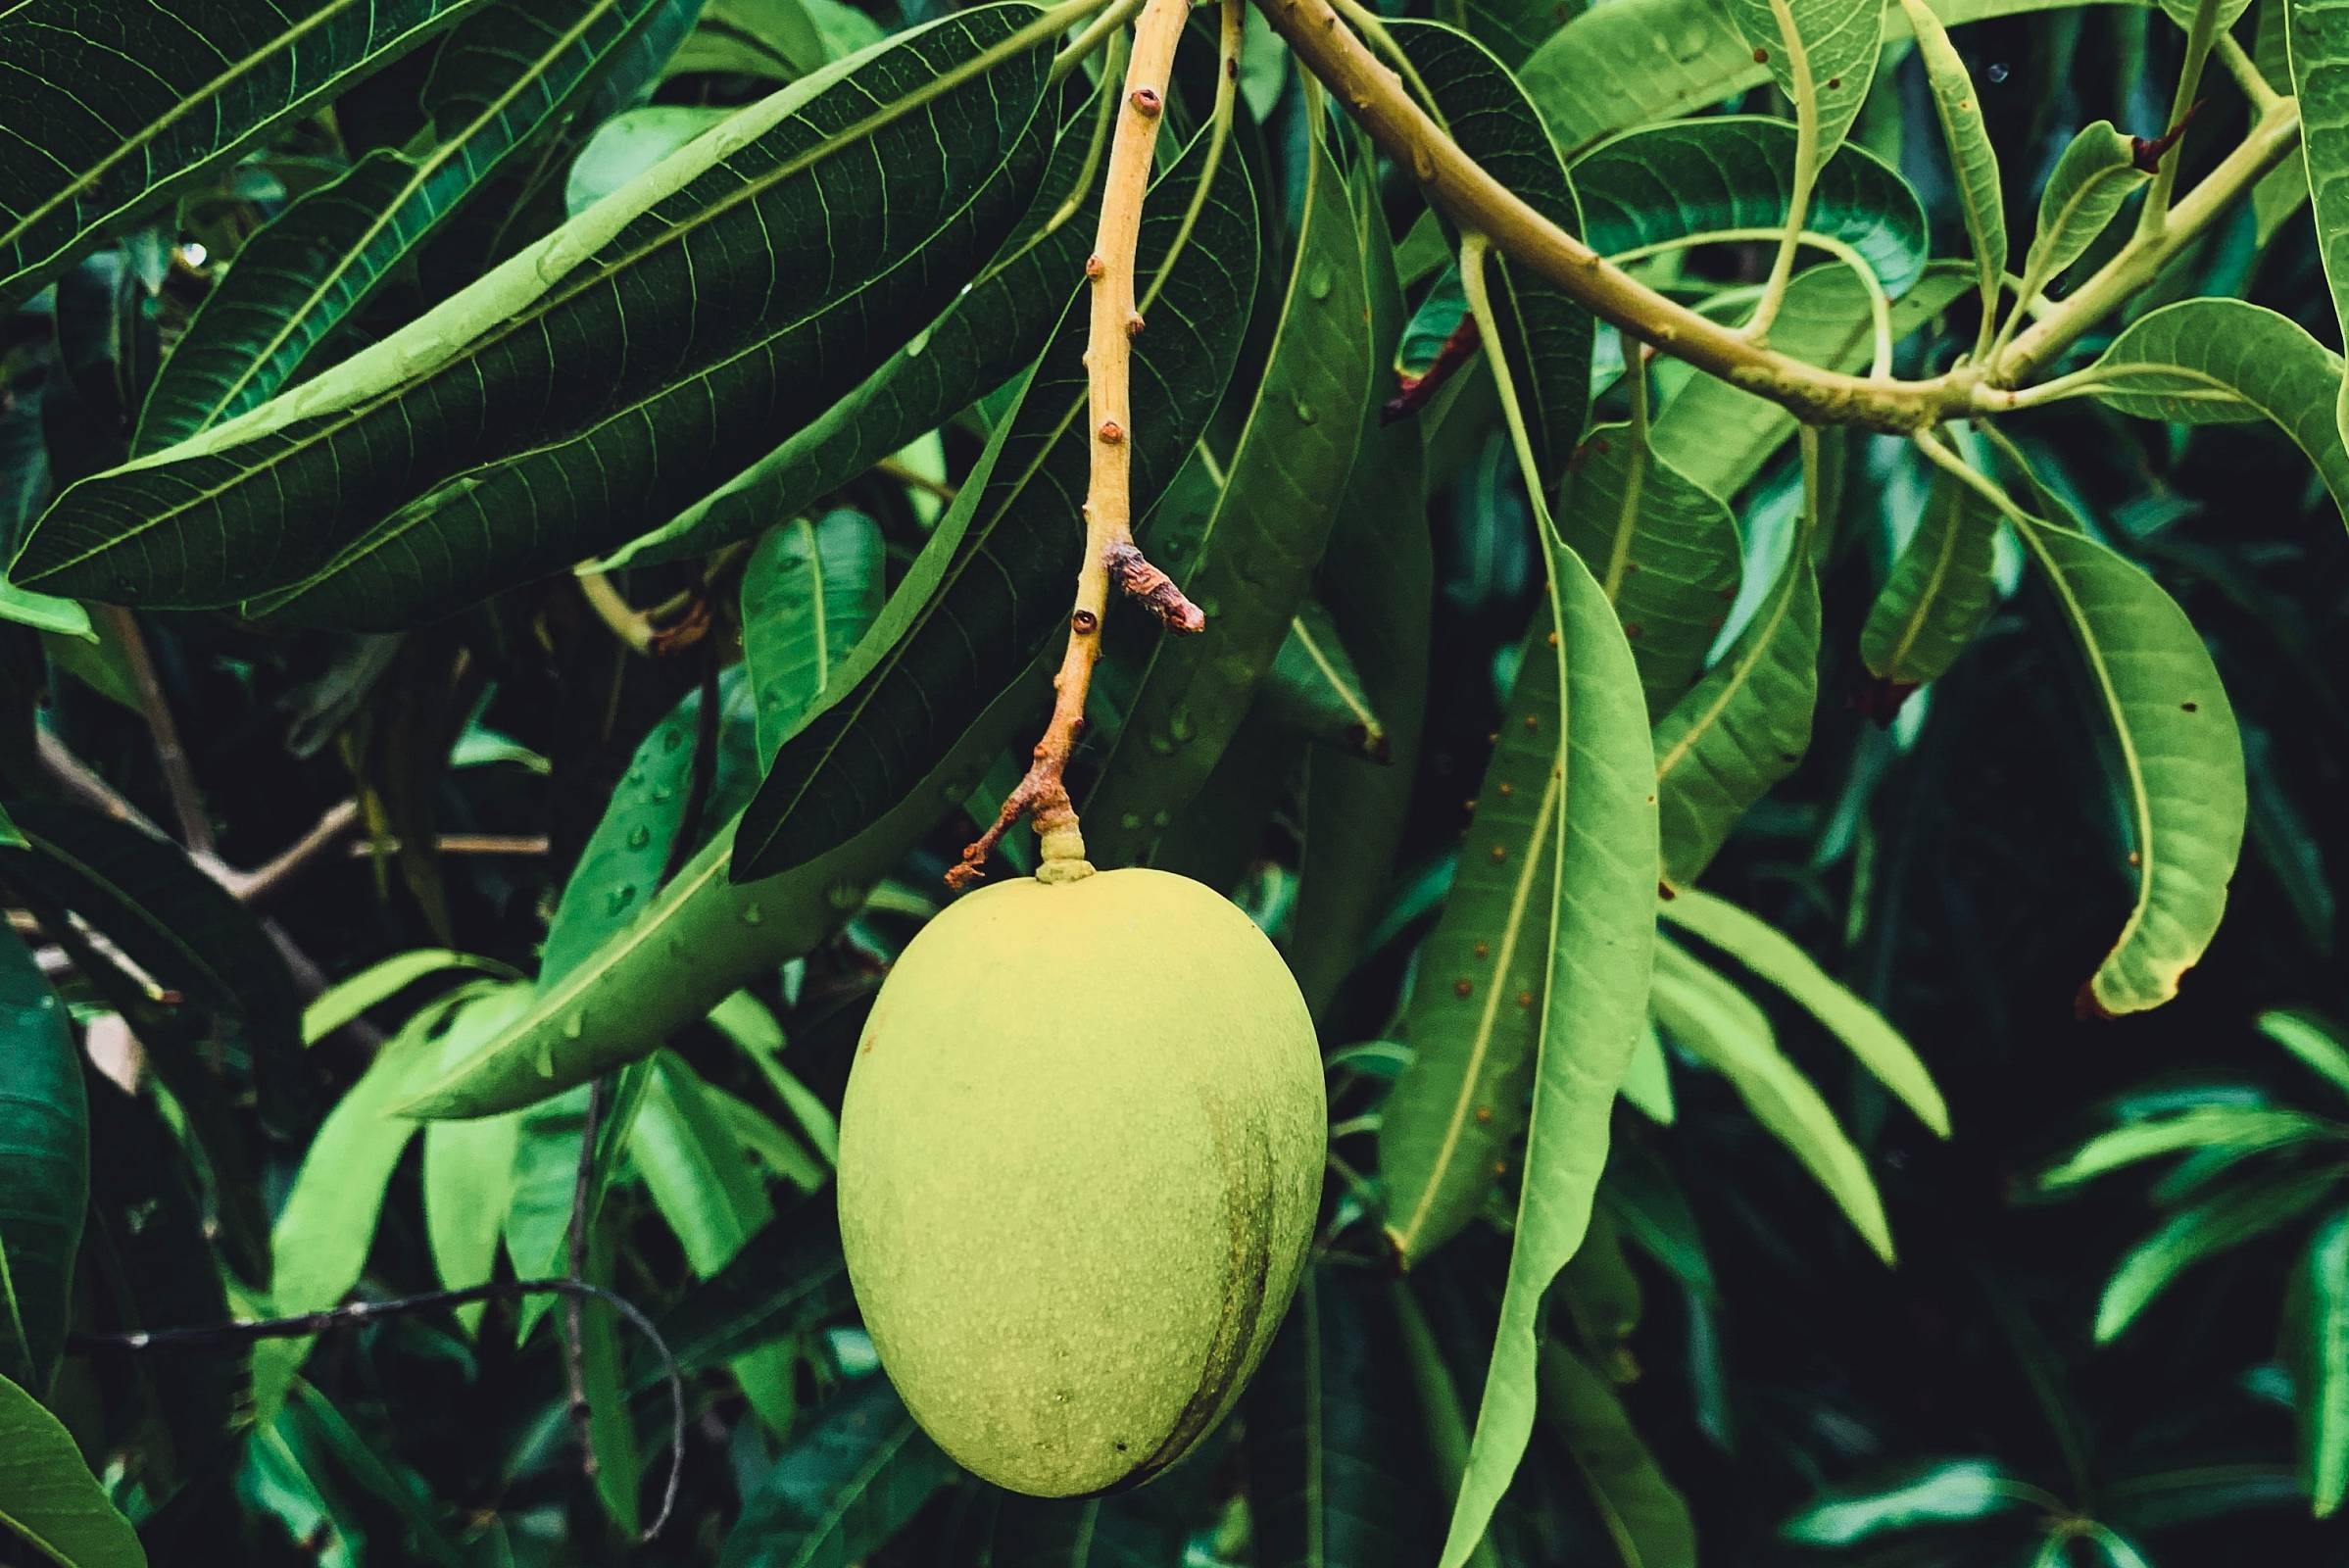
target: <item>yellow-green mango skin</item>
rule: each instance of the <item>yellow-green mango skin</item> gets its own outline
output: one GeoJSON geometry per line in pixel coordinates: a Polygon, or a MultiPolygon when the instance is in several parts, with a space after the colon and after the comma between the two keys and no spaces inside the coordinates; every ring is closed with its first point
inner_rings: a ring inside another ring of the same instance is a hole
{"type": "Polygon", "coordinates": [[[999,1486],[1040,1496],[1073,1496],[1140,1484],[1182,1457],[1229,1408],[1272,1339],[1305,1262],[1326,1151],[1326,1098],[1312,1021],[1283,959],[1245,914],[1203,884],[1139,867],[1050,885],[1025,877],[954,902],[907,946],[880,992],[855,1056],[840,1123],[839,1204],[849,1276],[883,1367],[918,1422],[957,1463],[999,1486]]]}

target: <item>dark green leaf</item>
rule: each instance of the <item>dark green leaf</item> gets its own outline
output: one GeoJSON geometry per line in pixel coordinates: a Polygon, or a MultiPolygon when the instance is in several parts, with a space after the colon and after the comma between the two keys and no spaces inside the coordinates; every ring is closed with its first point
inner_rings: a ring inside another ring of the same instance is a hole
{"type": "Polygon", "coordinates": [[[620,542],[640,520],[691,496],[708,473],[753,458],[777,429],[813,417],[946,303],[1017,220],[1049,146],[1044,83],[1053,26],[1022,4],[960,13],[756,105],[384,341],[252,413],[68,492],[35,528],[14,572],[25,585],[81,583],[118,601],[246,606],[309,623],[393,627],[620,542]]]}
{"type": "Polygon", "coordinates": [[[878,525],[862,514],[840,508],[815,520],[800,517],[779,526],[762,538],[745,568],[741,593],[744,657],[757,716],[758,743],[761,759],[770,762],[782,741],[828,691],[830,677],[877,618],[886,597],[885,547],[878,525]]]}
{"type": "Polygon", "coordinates": [[[1945,473],[1934,474],[1918,521],[1869,612],[1859,641],[1862,660],[1872,674],[1898,687],[1917,687],[1943,675],[1985,621],[1997,598],[1992,569],[2000,513],[1973,489],[1945,473]]]}
{"type": "Polygon", "coordinates": [[[954,1467],[917,1426],[884,1377],[875,1376],[824,1407],[803,1437],[783,1452],[743,1504],[743,1511],[718,1559],[719,1568],[848,1568],[862,1561],[905,1524],[933,1493],[954,1476],[954,1467]]]}
{"type": "Polygon", "coordinates": [[[1607,1380],[1574,1352],[1552,1342],[1541,1351],[1542,1413],[1571,1453],[1624,1568],[1693,1568],[1697,1561],[1694,1528],[1686,1502],[1666,1478],[1607,1380]]]}
{"type": "Polygon", "coordinates": [[[424,95],[429,127],[410,147],[370,151],[344,175],[305,194],[242,246],[229,271],[207,296],[147,399],[135,451],[151,454],[265,402],[315,363],[318,350],[433,232],[537,134],[565,121],[613,61],[624,59],[649,25],[676,8],[673,0],[504,0],[472,17],[442,43],[424,95]]]}
{"type": "Polygon", "coordinates": [[[42,151],[39,160],[13,159],[0,197],[0,313],[12,307],[81,253],[272,128],[362,80],[480,4],[478,0],[208,0],[199,17],[157,0],[91,6],[73,0],[21,0],[0,15],[0,64],[11,142],[42,151]]]}
{"type": "Polygon", "coordinates": [[[1359,672],[1327,609],[1315,599],[1300,604],[1265,677],[1263,700],[1269,711],[1286,726],[1325,746],[1383,763],[1392,759],[1386,724],[1374,709],[1359,672]]]}
{"type": "MultiPolygon", "coordinates": [[[[656,1322],[682,1366],[689,1372],[711,1366],[853,1312],[854,1306],[832,1204],[826,1200],[801,1209],[753,1236],[723,1268],[692,1288],[656,1322]]],[[[631,1387],[641,1392],[659,1380],[659,1368],[649,1356],[640,1356],[631,1387]]]]}
{"type": "MultiPolygon", "coordinates": [[[[1080,297],[1071,306],[994,441],[834,688],[840,694],[785,744],[737,834],[735,876],[753,878],[804,863],[843,844],[892,803],[900,803],[968,730],[968,717],[1005,690],[1066,620],[1067,553],[1090,470],[1091,432],[1083,426],[1086,316],[1080,297]]],[[[1131,455],[1137,514],[1164,486],[1200,432],[1230,374],[1252,297],[1258,245],[1253,194],[1241,159],[1224,157],[1178,255],[1170,253],[1202,174],[1204,135],[1154,185],[1144,220],[1137,266],[1150,285],[1138,291],[1151,327],[1134,341],[1131,455]]]]}
{"type": "Polygon", "coordinates": [[[89,1194],[88,1113],[77,1048],[65,1010],[22,943],[13,934],[0,936],[0,1378],[45,1395],[65,1339],[73,1269],[89,1194]]]}
{"type": "Polygon", "coordinates": [[[701,693],[692,691],[641,742],[563,889],[545,943],[539,980],[541,992],[557,984],[614,933],[629,925],[652,899],[681,832],[691,798],[701,693]]]}
{"type": "Polygon", "coordinates": [[[128,1521],[113,1507],[81,1458],[68,1430],[27,1393],[6,1378],[0,1378],[0,1529],[16,1539],[15,1551],[28,1551],[59,1568],[144,1568],[147,1559],[128,1521]]]}
{"type": "Polygon", "coordinates": [[[2303,1486],[2319,1518],[2331,1516],[2349,1491],[2349,1208],[2326,1217],[2312,1236],[2292,1276],[2286,1310],[2285,1350],[2293,1366],[2303,1486]]]}

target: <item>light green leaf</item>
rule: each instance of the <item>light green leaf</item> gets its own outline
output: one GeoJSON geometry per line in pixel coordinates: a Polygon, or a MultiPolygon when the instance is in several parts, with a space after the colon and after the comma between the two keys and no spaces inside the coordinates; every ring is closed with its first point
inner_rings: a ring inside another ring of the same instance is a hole
{"type": "Polygon", "coordinates": [[[1997,157],[1990,141],[1978,92],[1941,21],[1924,0],[1899,0],[1899,6],[1915,36],[1918,55],[1924,65],[1955,176],[1961,210],[1975,256],[1985,323],[1996,315],[2008,254],[2008,241],[1997,157]]]}
{"type": "MultiPolygon", "coordinates": [[[[528,1106],[515,1116],[517,1133],[502,1226],[506,1250],[517,1278],[539,1278],[564,1271],[591,1090],[581,1086],[528,1106]]],[[[584,1155],[588,1165],[586,1211],[592,1249],[601,1234],[595,1228],[611,1191],[622,1171],[623,1158],[649,1087],[650,1061],[637,1059],[620,1069],[609,1082],[593,1153],[584,1155]]],[[[558,1301],[553,1296],[532,1296],[519,1303],[514,1314],[514,1343],[523,1344],[558,1301]]],[[[476,1044],[484,1034],[476,1029],[470,1035],[476,1044]]]]}
{"type": "Polygon", "coordinates": [[[0,935],[0,1377],[35,1393],[46,1394],[67,1335],[74,1266],[89,1197],[90,1138],[81,1058],[67,1013],[22,942],[13,933],[0,935]]]}
{"type": "Polygon", "coordinates": [[[743,1050],[807,1140],[828,1165],[838,1161],[838,1120],[831,1108],[783,1064],[781,1057],[786,1042],[779,1024],[761,1004],[747,992],[737,991],[711,1010],[708,1021],[743,1050]]]}
{"type": "Polygon", "coordinates": [[[242,245],[230,270],[210,291],[148,394],[133,452],[151,454],[265,402],[317,363],[318,351],[441,225],[541,133],[563,122],[614,61],[625,59],[647,29],[676,8],[669,0],[504,0],[469,18],[441,44],[423,93],[428,126],[411,145],[371,151],[339,177],[301,196],[242,245]]]}
{"type": "Polygon", "coordinates": [[[1693,887],[1663,903],[1665,920],[1703,939],[1784,993],[1839,1039],[1863,1066],[1933,1131],[1946,1139],[1950,1132],[1946,1105],[1927,1067],[1907,1041],[1878,1010],[1828,975],[1809,955],[1777,929],[1746,910],[1693,887]]]}
{"type": "Polygon", "coordinates": [[[2339,1029],[2319,1016],[2303,1010],[2274,1009],[2259,1014],[2254,1026],[2342,1091],[2349,1095],[2349,1043],[2344,1043],[2339,1029]]]}
{"type": "MultiPolygon", "coordinates": [[[[1068,524],[1086,493],[1093,440],[1084,420],[1086,314],[1081,273],[1059,285],[1070,306],[982,460],[832,689],[838,695],[784,745],[738,830],[736,876],[755,877],[800,865],[838,847],[900,802],[968,731],[968,717],[1004,692],[1066,623],[1068,524]]],[[[1150,325],[1133,344],[1130,460],[1137,514],[1166,485],[1203,428],[1231,374],[1254,293],[1259,242],[1253,194],[1242,158],[1223,157],[1191,223],[1187,217],[1205,171],[1205,134],[1152,186],[1139,244],[1141,313],[1150,325]]]]}
{"type": "Polygon", "coordinates": [[[1564,781],[1556,775],[1559,676],[1548,642],[1554,623],[1542,613],[1525,640],[1495,745],[1471,815],[1470,833],[1437,925],[1421,944],[1401,1031],[1414,1053],[1385,1102],[1378,1137],[1379,1166],[1386,1186],[1386,1238],[1407,1266],[1458,1232],[1478,1214],[1526,1123],[1542,1030],[1541,1004],[1549,964],[1545,937],[1553,916],[1555,838],[1564,781]]]}
{"type": "Polygon", "coordinates": [[[1652,920],[1657,873],[1650,748],[1636,663],[1604,595],[1572,551],[1547,548],[1562,626],[1552,663],[1563,663],[1563,703],[1543,723],[1560,732],[1563,752],[1544,787],[1563,829],[1552,837],[1554,873],[1539,1056],[1512,1251],[1478,1423],[1442,1559],[1442,1568],[1458,1568],[1469,1559],[1522,1456],[1534,1416],[1538,1331],[1542,1294],[1583,1241],[1605,1157],[1611,1107],[1642,1028],[1654,942],[1652,920]]]}
{"type": "Polygon", "coordinates": [[[2164,1224],[2129,1250],[2114,1272],[2100,1298],[2094,1330],[2095,1342],[2105,1345],[2120,1336],[2156,1297],[2187,1269],[2294,1221],[2325,1201],[2347,1173],[2338,1167],[2285,1172],[2237,1185],[2173,1214],[2164,1224]]]}
{"type": "Polygon", "coordinates": [[[1083,801],[1088,855],[1105,865],[1145,860],[1166,823],[1196,796],[1235,736],[1305,596],[1333,526],[1381,368],[1362,326],[1369,310],[1365,256],[1373,236],[1323,135],[1308,133],[1303,185],[1297,195],[1294,259],[1264,368],[1214,507],[1201,523],[1175,517],[1145,530],[1144,548],[1208,614],[1200,636],[1156,636],[1091,794],[1083,801]]]}
{"type": "Polygon", "coordinates": [[[884,1377],[874,1376],[827,1404],[744,1499],[741,1515],[717,1558],[718,1568],[846,1568],[862,1561],[905,1525],[926,1500],[955,1474],[954,1466],[920,1430],[884,1377]]]}
{"type": "Polygon", "coordinates": [[[1779,1049],[1766,1015],[1739,989],[1679,948],[1664,942],[1658,948],[1652,1004],[1658,1020],[1672,1037],[1729,1080],[1759,1123],[1796,1156],[1886,1264],[1894,1259],[1893,1246],[1880,1196],[1863,1157],[1815,1087],[1779,1049]]]}
{"type": "Polygon", "coordinates": [[[1645,1031],[1631,1059],[1621,1090],[1622,1098],[1659,1125],[1673,1125],[1677,1114],[1668,1062],[1659,1037],[1651,1025],[1645,1031]]]}
{"type": "MultiPolygon", "coordinates": [[[[1569,157],[1575,157],[1625,128],[1683,117],[1718,105],[1771,79],[1772,66],[1756,60],[1726,0],[1605,0],[1570,22],[1528,59],[1518,74],[1569,157]]],[[[1931,0],[1934,14],[1951,26],[1990,18],[2067,8],[2080,0],[1931,0]]],[[[1883,20],[1887,40],[1907,33],[1905,15],[1894,5],[1883,20]]]]}
{"type": "MultiPolygon", "coordinates": [[[[2311,198],[2305,156],[2288,158],[2262,177],[2253,187],[2252,198],[2257,245],[2265,248],[2311,198]]],[[[2279,90],[2289,90],[2291,84],[2285,0],[2261,0],[2256,21],[2252,53],[2254,65],[2265,80],[2279,90]]]]}
{"type": "Polygon", "coordinates": [[[2238,300],[2204,298],[2184,301],[2150,313],[2125,329],[2090,369],[2103,401],[2127,414],[2155,420],[2190,424],[2269,417],[2306,453],[2341,513],[2349,521],[2349,452],[2334,416],[2334,401],[2344,379],[2342,360],[2289,318],[2238,300]]]}
{"type": "Polygon", "coordinates": [[[641,742],[565,884],[544,945],[538,987],[543,993],[557,984],[614,933],[627,927],[649,904],[687,825],[683,817],[691,800],[701,691],[692,690],[641,742]]]}
{"type": "Polygon", "coordinates": [[[2016,513],[2009,520],[2045,576],[2112,726],[2138,875],[2136,898],[2120,939],[2082,991],[2082,1004],[2110,1015],[2154,1007],[2176,994],[2180,975],[2197,960],[2218,927],[2242,840],[2247,809],[2241,742],[2220,677],[2201,634],[2156,582],[2122,557],[2078,533],[2016,513]]]}
{"type": "Polygon", "coordinates": [[[1860,654],[1870,673],[1899,689],[1921,686],[1943,675],[1984,623],[1996,601],[1995,545],[2001,514],[1978,492],[1946,473],[1936,471],[1927,492],[1920,519],[1870,610],[1861,633],[1860,654]]]}
{"type": "Polygon", "coordinates": [[[1665,884],[1675,890],[1691,887],[1745,810],[1798,763],[1808,747],[1816,699],[1821,607],[1807,525],[1791,529],[1777,582],[1737,640],[1702,679],[1656,723],[1654,737],[1665,884]]]}
{"type": "MultiPolygon", "coordinates": [[[[1584,211],[1587,241],[1610,257],[1705,234],[1782,228],[1788,218],[1794,188],[1795,127],[1783,120],[1759,116],[1720,116],[1635,130],[1613,139],[1576,160],[1570,171],[1584,211]]],[[[1892,297],[1904,295],[1922,275],[1930,254],[1926,219],[1917,195],[1896,171],[1864,148],[1852,147],[1821,172],[1806,211],[1805,230],[1840,242],[1858,253],[1892,297]]]]}
{"type": "Polygon", "coordinates": [[[1834,158],[1873,82],[1884,32],[1884,0],[1727,0],[1727,9],[1782,91],[1801,110],[1811,109],[1817,119],[1817,140],[1811,157],[1814,171],[1834,158]]]}
{"type": "Polygon", "coordinates": [[[573,162],[565,186],[565,212],[571,218],[620,189],[695,138],[731,117],[731,110],[686,105],[656,105],[622,112],[597,128],[573,162]]]}
{"type": "MultiPolygon", "coordinates": [[[[2284,0],[2292,91],[2301,107],[2301,151],[2311,194],[2319,251],[2339,318],[2349,322],[2349,117],[2343,114],[2349,103],[2349,8],[2328,0],[2284,0]]],[[[2349,381],[2339,381],[2334,390],[2334,431],[2336,439],[2349,440],[2349,381]]]]}
{"type": "Polygon", "coordinates": [[[870,517],[849,509],[836,509],[815,521],[802,516],[777,526],[761,539],[745,567],[741,591],[744,654],[756,713],[760,760],[770,761],[783,739],[827,691],[831,673],[846,660],[879,614],[886,596],[886,548],[879,527],[870,517]]]}
{"type": "Polygon", "coordinates": [[[1883,1533],[1926,1525],[1966,1523],[2023,1506],[2031,1494],[1992,1460],[1968,1458],[1933,1462],[1884,1487],[1844,1489],[1801,1510],[1781,1527],[1782,1538],[1798,1544],[1843,1547],[1868,1541],[1883,1533]]]}
{"type": "Polygon", "coordinates": [[[419,949],[392,955],[329,987],[304,1007],[300,1025],[302,1043],[312,1046],[426,976],[458,969],[485,972],[513,978],[512,972],[498,961],[449,950],[419,949]]]}
{"type": "Polygon", "coordinates": [[[1654,451],[1644,429],[1623,423],[1594,427],[1569,472],[1557,514],[1560,536],[1584,559],[1617,612],[1638,662],[1649,714],[1658,718],[1687,694],[1700,669],[1737,589],[1742,562],[1736,522],[1727,504],[1684,475],[1654,451]]]}
{"type": "Polygon", "coordinates": [[[2301,1112],[2257,1106],[2200,1105],[2174,1114],[2130,1123],[2092,1137],[2037,1179],[2041,1191],[2061,1191],[2131,1164],[2183,1152],[2222,1149],[2235,1154],[2271,1149],[2326,1134],[2329,1124],[2301,1112]]]}
{"type": "Polygon", "coordinates": [[[2316,1228],[2293,1272],[2285,1314],[2285,1350],[2294,1375],[2302,1483],[2318,1518],[2331,1517],[2349,1491],[2349,1208],[2333,1213],[2316,1228]]]}
{"type": "Polygon", "coordinates": [[[34,629],[94,643],[99,639],[86,611],[76,600],[59,598],[24,589],[0,579],[0,620],[30,626],[34,629]]]}
{"type": "Polygon", "coordinates": [[[1571,1455],[1620,1559],[1627,1568],[1696,1568],[1696,1533],[1686,1501],[1666,1478],[1608,1381],[1579,1355],[1553,1341],[1541,1350],[1542,1412],[1571,1455]]]}
{"type": "Polygon", "coordinates": [[[159,4],[85,6],[74,0],[20,0],[0,13],[0,71],[11,82],[6,119],[12,143],[40,150],[39,159],[14,159],[7,194],[0,198],[0,315],[80,255],[276,126],[356,84],[475,8],[481,0],[320,0],[295,8],[266,0],[208,0],[200,17],[159,4]],[[83,99],[94,83],[105,86],[101,106],[83,99]]]}
{"type": "Polygon", "coordinates": [[[960,12],[755,105],[394,334],[285,395],[186,442],[73,487],[34,527],[13,571],[19,583],[55,590],[84,581],[116,601],[183,605],[242,602],[252,612],[346,627],[390,627],[607,548],[665,499],[687,500],[711,470],[755,457],[776,429],[814,416],[939,309],[1018,220],[1050,143],[1045,77],[1055,24],[1022,4],[960,12]]]}
{"type": "Polygon", "coordinates": [[[1554,34],[1563,23],[1587,8],[1590,0],[1444,0],[1434,9],[1437,17],[1470,33],[1504,66],[1515,71],[1546,39],[1554,34]]]}
{"type": "Polygon", "coordinates": [[[2041,193],[2033,241],[2028,254],[2020,300],[2028,304],[2083,255],[2107,227],[2129,196],[2149,182],[2153,175],[2137,167],[2133,141],[2101,119],[2082,128],[2066,147],[2041,193]]]}
{"type": "Polygon", "coordinates": [[[56,1568],[145,1568],[147,1559],[128,1521],[114,1508],[81,1458],[71,1433],[31,1396],[9,1379],[0,1378],[0,1528],[56,1568]]]}
{"type": "MultiPolygon", "coordinates": [[[[437,1279],[445,1289],[464,1289],[486,1282],[492,1276],[512,1196],[519,1127],[519,1112],[472,1121],[431,1123],[423,1129],[422,1183],[426,1236],[437,1279]]],[[[455,1308],[455,1314],[467,1333],[476,1333],[487,1303],[476,1302],[455,1308]]]]}

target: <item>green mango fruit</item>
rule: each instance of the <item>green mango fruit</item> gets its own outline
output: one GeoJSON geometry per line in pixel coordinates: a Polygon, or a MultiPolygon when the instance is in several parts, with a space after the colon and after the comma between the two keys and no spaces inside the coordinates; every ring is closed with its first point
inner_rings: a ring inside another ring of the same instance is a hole
{"type": "Polygon", "coordinates": [[[1303,1266],[1317,1209],[1328,1132],[1320,1058],[1307,1007],[1276,949],[1239,909],[1201,883],[1138,867],[1050,884],[1028,877],[954,902],[910,942],[880,992],[856,1051],[840,1122],[839,1205],[849,1275],[883,1367],[918,1422],[957,1463],[1002,1487],[1040,1496],[1083,1495],[1141,1484],[1183,1457],[1230,1407],[1272,1339],[1303,1266]]]}

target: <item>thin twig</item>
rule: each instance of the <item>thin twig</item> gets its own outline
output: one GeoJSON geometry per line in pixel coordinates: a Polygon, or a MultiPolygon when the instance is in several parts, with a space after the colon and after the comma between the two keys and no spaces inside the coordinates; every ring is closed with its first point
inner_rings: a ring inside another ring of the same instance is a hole
{"type": "Polygon", "coordinates": [[[220,881],[233,895],[249,905],[265,902],[306,867],[325,854],[360,822],[359,802],[348,798],[328,808],[303,837],[251,872],[224,866],[220,881]]]}
{"type": "MultiPolygon", "coordinates": [[[[1085,266],[1092,293],[1087,355],[1092,462],[1084,512],[1085,535],[1064,660],[1054,681],[1055,705],[1030,767],[1003,804],[997,819],[946,875],[950,886],[962,887],[979,877],[996,841],[1025,814],[1032,814],[1041,842],[1040,877],[1068,880],[1091,874],[1078,819],[1063,774],[1084,723],[1084,708],[1101,644],[1112,574],[1130,591],[1143,595],[1171,630],[1198,630],[1205,618],[1135,547],[1132,532],[1129,443],[1133,427],[1130,399],[1131,339],[1145,329],[1135,291],[1136,251],[1147,186],[1174,56],[1188,14],[1190,0],[1148,0],[1138,20],[1110,150],[1095,249],[1085,266]]],[[[1236,35],[1237,9],[1226,6],[1225,31],[1236,35]]]]}
{"type": "Polygon", "coordinates": [[[149,648],[133,611],[118,606],[99,606],[98,613],[113,633],[122,654],[184,845],[198,860],[217,859],[212,826],[149,648]]]}
{"type": "MultiPolygon", "coordinates": [[[[591,1081],[584,1112],[580,1147],[566,1230],[566,1279],[574,1285],[583,1284],[588,1262],[589,1210],[598,1133],[604,1106],[607,1080],[600,1078],[591,1081]]],[[[593,1443],[593,1414],[586,1386],[581,1294],[567,1292],[564,1302],[563,1365],[569,1413],[579,1436],[582,1472],[593,1482],[600,1470],[593,1443]]]]}
{"type": "Polygon", "coordinates": [[[278,1318],[146,1330],[73,1334],[69,1347],[78,1354],[98,1350],[140,1352],[165,1349],[204,1349],[269,1339],[300,1338],[414,1312],[490,1301],[509,1301],[532,1295],[559,1294],[573,1301],[594,1300],[609,1306],[646,1339],[661,1364],[671,1402],[670,1463],[660,1507],[639,1541],[650,1544],[664,1530],[679,1495],[685,1448],[686,1408],[683,1370],[668,1344],[649,1316],[617,1292],[571,1277],[498,1282],[379,1300],[360,1300],[318,1311],[278,1318]]]}

